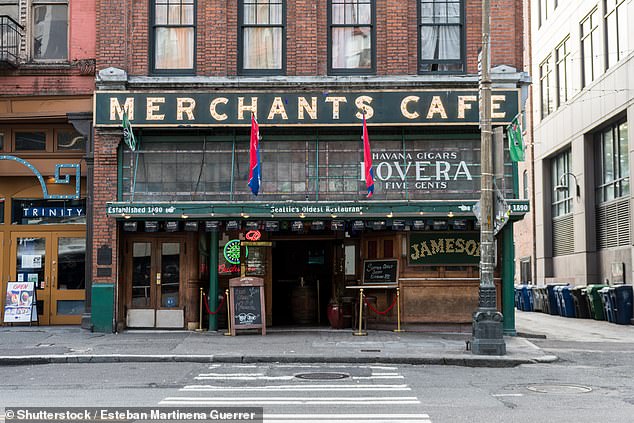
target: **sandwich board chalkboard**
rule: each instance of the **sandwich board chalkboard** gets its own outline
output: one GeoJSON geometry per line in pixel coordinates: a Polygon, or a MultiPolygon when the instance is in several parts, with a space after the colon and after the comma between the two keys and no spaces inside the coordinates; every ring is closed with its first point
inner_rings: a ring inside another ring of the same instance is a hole
{"type": "Polygon", "coordinates": [[[365,285],[371,285],[375,284],[385,285],[398,284],[398,260],[394,259],[386,259],[382,260],[364,260],[363,265],[363,274],[362,283],[365,285]]]}
{"type": "Polygon", "coordinates": [[[229,298],[231,328],[230,329],[231,335],[235,336],[236,330],[245,329],[261,329],[262,335],[266,335],[264,288],[263,278],[253,277],[239,277],[230,279],[229,284],[230,293],[229,298]]]}
{"type": "Polygon", "coordinates": [[[35,282],[8,281],[7,285],[4,312],[4,323],[29,323],[38,321],[37,307],[37,303],[35,291],[35,282]]]}

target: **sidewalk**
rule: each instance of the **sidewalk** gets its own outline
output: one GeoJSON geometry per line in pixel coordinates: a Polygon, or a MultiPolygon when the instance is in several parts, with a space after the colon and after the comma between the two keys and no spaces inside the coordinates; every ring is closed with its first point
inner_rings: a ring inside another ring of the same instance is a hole
{"type": "Polygon", "coordinates": [[[634,340],[634,326],[623,327],[605,322],[565,318],[537,313],[517,312],[517,331],[527,336],[505,337],[507,352],[506,356],[477,356],[466,350],[466,341],[472,337],[466,324],[452,327],[445,325],[433,327],[428,326],[422,331],[413,331],[421,327],[412,327],[410,332],[399,332],[370,330],[368,336],[353,336],[351,329],[343,330],[281,330],[269,329],[264,337],[257,333],[240,333],[235,337],[224,336],[224,332],[158,331],[128,331],[118,334],[92,333],[77,327],[0,327],[0,365],[66,363],[128,362],[136,361],[155,362],[229,362],[233,363],[272,362],[299,363],[313,362],[326,363],[385,363],[506,367],[529,363],[544,363],[556,361],[557,357],[546,353],[529,340],[531,336],[581,336],[584,340],[592,336],[623,340],[623,335],[615,335],[612,331],[625,332],[634,340]],[[577,327],[589,327],[585,331],[577,327]]]}

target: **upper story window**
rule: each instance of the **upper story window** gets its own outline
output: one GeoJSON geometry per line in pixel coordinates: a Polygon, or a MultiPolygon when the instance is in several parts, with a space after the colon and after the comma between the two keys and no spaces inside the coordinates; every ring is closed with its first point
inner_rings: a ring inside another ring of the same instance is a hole
{"type": "Polygon", "coordinates": [[[32,33],[31,56],[34,61],[63,61],[68,60],[68,1],[52,0],[32,0],[32,9],[31,13],[32,27],[32,33]]]}
{"type": "Polygon", "coordinates": [[[529,187],[528,172],[529,171],[525,170],[523,172],[523,199],[528,199],[529,197],[529,187]]]}
{"type": "Polygon", "coordinates": [[[554,108],[554,88],[553,90],[554,83],[552,61],[552,56],[548,56],[546,60],[540,64],[540,85],[541,107],[541,117],[543,118],[553,112],[554,108]]]}
{"type": "Polygon", "coordinates": [[[572,97],[572,80],[571,73],[572,69],[570,51],[570,41],[568,37],[558,45],[555,50],[555,59],[556,65],[555,69],[556,73],[557,91],[557,102],[556,107],[562,106],[568,99],[572,97]]]}
{"type": "Polygon", "coordinates": [[[549,0],[539,0],[538,6],[539,8],[539,18],[538,23],[540,27],[548,18],[549,12],[549,0]]]}
{"type": "Polygon", "coordinates": [[[152,69],[154,73],[189,74],[194,73],[195,41],[196,22],[195,15],[195,0],[152,0],[152,23],[151,34],[153,50],[151,57],[152,61],[152,69]]]}
{"type": "Polygon", "coordinates": [[[576,191],[576,180],[569,175],[570,171],[570,163],[571,151],[568,150],[559,154],[551,159],[551,186],[553,190],[552,207],[552,217],[557,217],[566,215],[572,213],[572,198],[576,191]],[[564,189],[555,189],[555,187],[563,187],[564,189]],[[563,185],[559,184],[563,181],[563,185]],[[564,175],[565,177],[561,180],[564,175]]]}
{"type": "Polygon", "coordinates": [[[329,34],[329,72],[333,74],[366,74],[375,72],[375,0],[329,0],[329,12],[328,16],[329,34]]]}
{"type": "Polygon", "coordinates": [[[600,44],[598,26],[600,16],[596,8],[581,22],[581,36],[582,76],[582,87],[586,86],[599,76],[602,71],[602,65],[603,59],[602,50],[600,44]]]}
{"type": "Polygon", "coordinates": [[[612,66],[621,59],[627,55],[627,16],[625,0],[604,0],[605,20],[605,44],[607,48],[606,65],[607,69],[612,66]]]}
{"type": "Polygon", "coordinates": [[[464,72],[463,41],[464,25],[462,0],[420,0],[419,5],[419,72],[464,72]]]}
{"type": "Polygon", "coordinates": [[[601,203],[625,196],[629,195],[629,179],[628,136],[628,126],[627,122],[619,122],[603,130],[596,135],[595,149],[597,184],[596,189],[597,203],[601,203]]]}
{"type": "Polygon", "coordinates": [[[0,16],[8,16],[14,20],[14,21],[19,22],[18,1],[16,0],[0,0],[0,16]]]}
{"type": "Polygon", "coordinates": [[[285,0],[241,0],[240,11],[240,18],[241,26],[239,34],[239,45],[241,45],[240,74],[283,74],[285,66],[285,0]]]}

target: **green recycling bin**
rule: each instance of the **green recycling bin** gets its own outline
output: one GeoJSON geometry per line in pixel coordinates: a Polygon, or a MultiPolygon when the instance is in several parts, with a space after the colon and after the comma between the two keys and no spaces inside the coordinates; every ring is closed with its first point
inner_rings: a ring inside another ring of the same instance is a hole
{"type": "Polygon", "coordinates": [[[97,284],[93,283],[92,288],[92,303],[91,314],[92,330],[96,332],[102,332],[109,333],[114,332],[113,322],[114,310],[114,284],[97,284]]]}
{"type": "Polygon", "coordinates": [[[590,314],[593,319],[598,320],[605,320],[604,308],[599,290],[603,288],[607,287],[607,285],[597,284],[592,285],[588,285],[586,289],[588,299],[590,306],[590,314]]]}

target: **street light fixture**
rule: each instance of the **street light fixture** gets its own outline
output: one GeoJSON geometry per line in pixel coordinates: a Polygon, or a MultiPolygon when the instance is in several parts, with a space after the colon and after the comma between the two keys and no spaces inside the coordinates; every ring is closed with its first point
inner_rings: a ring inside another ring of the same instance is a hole
{"type": "Polygon", "coordinates": [[[580,195],[580,188],[576,177],[573,173],[569,172],[564,172],[560,177],[558,183],[559,184],[554,187],[555,192],[567,191],[569,190],[569,186],[564,179],[567,176],[572,176],[574,180],[576,189],[576,196],[579,197],[580,195]]]}

